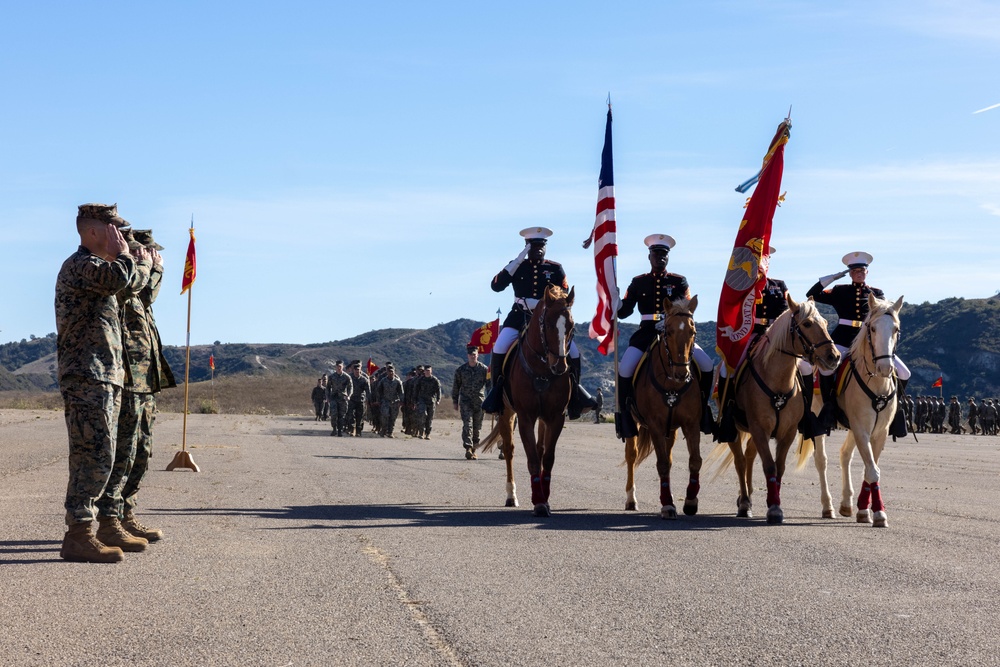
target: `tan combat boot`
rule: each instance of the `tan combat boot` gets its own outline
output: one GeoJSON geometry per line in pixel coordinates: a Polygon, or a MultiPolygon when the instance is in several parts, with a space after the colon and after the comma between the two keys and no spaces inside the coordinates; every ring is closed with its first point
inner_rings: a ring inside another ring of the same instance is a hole
{"type": "Polygon", "coordinates": [[[131,510],[126,512],[121,522],[122,527],[129,533],[137,537],[145,539],[149,542],[153,542],[162,539],[163,535],[162,530],[149,528],[140,523],[131,510]]]}
{"type": "Polygon", "coordinates": [[[77,562],[110,563],[121,562],[124,558],[122,550],[116,547],[109,547],[100,542],[91,532],[91,521],[70,524],[64,538],[60,552],[60,557],[68,561],[77,562]]]}
{"type": "Polygon", "coordinates": [[[108,546],[118,547],[125,552],[140,552],[145,550],[148,544],[146,539],[132,535],[123,528],[117,517],[109,517],[101,516],[98,518],[99,526],[96,535],[98,540],[108,546]]]}

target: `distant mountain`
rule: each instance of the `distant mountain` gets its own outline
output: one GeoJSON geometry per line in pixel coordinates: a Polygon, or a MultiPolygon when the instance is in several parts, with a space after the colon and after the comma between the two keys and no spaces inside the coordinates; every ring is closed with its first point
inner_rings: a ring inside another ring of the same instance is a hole
{"type": "MultiPolygon", "coordinates": [[[[427,329],[386,329],[371,331],[345,340],[305,345],[277,344],[230,344],[200,345],[191,347],[191,382],[210,380],[209,355],[214,355],[217,376],[247,375],[260,376],[316,376],[331,370],[335,359],[368,361],[369,356],[378,367],[389,361],[405,371],[418,364],[432,364],[446,391],[450,391],[454,370],[465,361],[465,346],[474,330],[482,324],[478,321],[463,318],[427,329]]],[[[902,334],[898,351],[913,373],[909,389],[913,395],[937,393],[930,385],[942,376],[945,394],[1000,397],[1000,297],[985,299],[947,299],[936,304],[904,305],[901,316],[902,334]]],[[[0,390],[35,388],[57,389],[54,333],[46,337],[0,346],[0,390]]],[[[578,321],[574,336],[583,358],[584,383],[592,393],[599,385],[607,389],[614,380],[613,356],[602,357],[588,337],[588,323],[578,321]]],[[[698,322],[697,341],[715,359],[715,321],[698,322]]],[[[168,345],[164,352],[179,381],[184,378],[185,348],[168,345]]],[[[623,348],[638,325],[622,322],[618,347],[623,348]]],[[[832,325],[836,320],[828,306],[819,306],[832,325]]]]}

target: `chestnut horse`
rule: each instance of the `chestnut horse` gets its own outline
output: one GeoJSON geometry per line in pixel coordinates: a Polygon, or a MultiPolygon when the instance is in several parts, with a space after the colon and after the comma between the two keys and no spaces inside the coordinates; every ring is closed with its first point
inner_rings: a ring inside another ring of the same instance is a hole
{"type": "Polygon", "coordinates": [[[700,428],[702,405],[698,382],[692,373],[691,358],[696,331],[693,315],[698,304],[697,295],[689,300],[672,301],[667,298],[664,303],[665,317],[658,326],[662,331],[633,380],[635,403],[632,411],[639,429],[638,437],[627,438],[625,445],[625,461],[627,468],[626,495],[626,510],[637,510],[634,470],[655,448],[660,485],[660,518],[673,519],[678,515],[670,489],[670,470],[677,429],[681,428],[688,447],[690,476],[683,507],[685,515],[696,515],[698,504],[697,498],[702,460],[700,452],[700,428]]]}
{"type": "MultiPolygon", "coordinates": [[[[853,490],[850,467],[856,446],[864,464],[863,482],[857,501],[857,522],[872,524],[876,527],[887,527],[888,521],[880,490],[880,469],[878,464],[898,403],[898,382],[895,376],[893,358],[900,330],[899,312],[903,301],[902,295],[895,303],[869,296],[869,313],[848,352],[849,375],[836,400],[847,419],[849,431],[841,448],[842,494],[839,514],[849,518],[852,513],[853,490]]],[[[820,476],[821,498],[824,517],[833,517],[833,505],[826,472],[827,462],[825,435],[801,442],[799,454],[799,467],[803,466],[810,453],[814,453],[814,461],[820,476]]]]}
{"type": "Polygon", "coordinates": [[[534,310],[513,354],[508,353],[504,399],[505,408],[492,430],[481,443],[482,451],[489,451],[500,441],[507,469],[507,507],[518,507],[513,470],[513,426],[515,417],[527,460],[535,516],[551,516],[549,501],[551,476],[555,455],[555,447],[564,425],[572,388],[567,359],[574,327],[571,309],[574,299],[574,289],[567,293],[559,287],[550,285],[534,310]]]}
{"type": "Polygon", "coordinates": [[[748,354],[745,370],[738,374],[734,382],[739,436],[737,441],[718,444],[717,451],[728,445],[736,470],[740,487],[737,516],[751,517],[752,470],[754,457],[759,454],[766,481],[768,510],[766,517],[769,524],[783,523],[783,511],[780,505],[780,486],[785,469],[787,452],[795,439],[804,408],[798,377],[797,364],[799,358],[806,358],[813,364],[826,369],[836,368],[841,357],[827,330],[827,324],[811,299],[800,303],[787,296],[788,307],[753,344],[748,354]],[[773,436],[776,441],[775,456],[771,454],[769,442],[773,436]]]}

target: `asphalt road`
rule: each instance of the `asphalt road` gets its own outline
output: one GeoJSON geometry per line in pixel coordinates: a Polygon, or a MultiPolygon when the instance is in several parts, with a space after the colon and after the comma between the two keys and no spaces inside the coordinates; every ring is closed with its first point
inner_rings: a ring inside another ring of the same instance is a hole
{"type": "MultiPolygon", "coordinates": [[[[65,429],[60,412],[4,411],[0,414],[0,615],[0,664],[7,665],[847,665],[983,665],[1000,663],[1000,518],[1000,438],[930,435],[890,445],[881,463],[890,527],[881,530],[846,519],[821,520],[817,477],[812,465],[787,475],[782,488],[785,525],[765,525],[762,489],[755,493],[757,519],[735,519],[736,479],[730,470],[714,481],[704,475],[698,516],[666,521],[658,518],[658,484],[652,460],[638,469],[640,511],[626,513],[621,447],[609,425],[569,424],[559,444],[549,518],[532,517],[526,468],[519,444],[515,464],[521,508],[504,509],[504,466],[492,455],[465,461],[454,422],[439,422],[431,440],[329,437],[329,426],[302,417],[190,415],[186,443],[201,472],[163,470],[181,444],[181,417],[160,415],[154,460],[142,492],[141,519],[166,532],[166,539],[116,565],[70,564],[59,559],[66,474],[65,429]]],[[[678,446],[674,488],[684,489],[687,452],[678,446]]],[[[830,470],[839,496],[839,466],[834,452],[830,470]]]]}

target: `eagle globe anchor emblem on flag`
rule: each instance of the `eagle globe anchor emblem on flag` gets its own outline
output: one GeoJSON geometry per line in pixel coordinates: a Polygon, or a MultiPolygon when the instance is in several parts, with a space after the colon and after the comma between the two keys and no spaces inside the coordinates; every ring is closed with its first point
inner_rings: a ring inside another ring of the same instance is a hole
{"type": "Polygon", "coordinates": [[[759,238],[752,238],[743,246],[735,247],[731,256],[724,283],[736,292],[748,291],[740,305],[739,311],[740,317],[739,321],[740,325],[738,330],[729,325],[719,327],[719,332],[729,340],[736,341],[743,339],[752,331],[756,295],[752,288],[758,280],[762,269],[766,271],[766,260],[762,254],[763,240],[759,238]]]}

